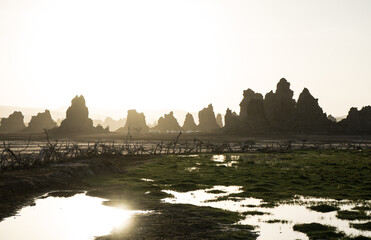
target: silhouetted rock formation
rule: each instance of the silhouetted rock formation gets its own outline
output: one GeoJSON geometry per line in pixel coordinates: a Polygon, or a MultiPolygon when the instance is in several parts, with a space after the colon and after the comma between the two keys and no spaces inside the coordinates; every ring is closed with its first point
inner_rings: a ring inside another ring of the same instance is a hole
{"type": "Polygon", "coordinates": [[[266,94],[265,97],[264,104],[266,116],[270,126],[277,130],[281,130],[285,131],[291,129],[295,108],[295,101],[293,98],[293,92],[290,88],[290,83],[284,78],[282,78],[277,85],[276,91],[274,94],[272,91],[266,94]]]}
{"type": "Polygon", "coordinates": [[[215,115],[212,104],[209,104],[208,107],[203,109],[198,113],[199,121],[198,129],[201,131],[206,131],[204,132],[213,131],[220,128],[216,121],[215,115]]]}
{"type": "Polygon", "coordinates": [[[254,132],[265,132],[268,128],[268,123],[264,108],[263,96],[259,93],[255,93],[252,89],[246,89],[243,94],[243,99],[240,104],[240,119],[241,127],[245,129],[245,131],[254,132]]]}
{"type": "Polygon", "coordinates": [[[123,133],[127,133],[136,134],[145,133],[149,131],[149,127],[146,124],[145,116],[143,113],[139,113],[135,110],[128,110],[127,119],[124,127],[118,129],[116,132],[123,133]]]}
{"type": "Polygon", "coordinates": [[[329,130],[329,125],[332,123],[327,117],[318,103],[318,99],[317,99],[312,96],[307,88],[305,88],[299,96],[297,104],[295,111],[295,117],[293,125],[293,130],[301,132],[321,132],[329,130]]]}
{"type": "Polygon", "coordinates": [[[71,106],[67,109],[66,114],[66,118],[62,121],[60,127],[56,130],[56,133],[64,134],[65,133],[90,133],[99,132],[100,128],[96,129],[93,125],[93,121],[89,117],[89,112],[86,106],[85,100],[83,96],[77,96],[71,100],[71,106]]]}
{"type": "Polygon", "coordinates": [[[3,118],[1,119],[0,130],[2,132],[18,132],[24,130],[26,127],[24,123],[24,117],[22,113],[17,111],[13,112],[15,113],[10,114],[8,118],[3,118]]]}
{"type": "Polygon", "coordinates": [[[162,132],[175,131],[180,131],[181,129],[181,128],[177,120],[174,116],[172,110],[169,114],[165,114],[164,117],[160,117],[158,121],[158,125],[154,127],[154,131],[155,130],[162,132]]]}
{"type": "Polygon", "coordinates": [[[351,120],[345,120],[340,124],[336,123],[336,119],[325,114],[315,98],[310,94],[309,90],[305,88],[300,95],[297,104],[293,97],[293,92],[290,88],[290,84],[286,79],[282,78],[278,83],[275,92],[271,91],[265,95],[264,100],[260,93],[256,93],[250,89],[245,90],[243,94],[243,98],[240,104],[240,116],[228,109],[225,116],[225,130],[231,133],[242,135],[253,133],[263,133],[267,134],[272,133],[324,133],[329,132],[334,133],[338,133],[346,129],[350,132],[364,132],[371,128],[369,126],[370,122],[368,110],[362,110],[359,112],[355,109],[351,110],[348,117],[351,120]]]}
{"type": "Polygon", "coordinates": [[[225,119],[225,123],[224,128],[228,130],[232,129],[236,129],[240,127],[240,119],[237,113],[236,112],[232,112],[229,108],[226,110],[225,119]]]}
{"type": "Polygon", "coordinates": [[[26,129],[26,131],[31,132],[42,132],[44,128],[45,129],[51,129],[57,127],[57,123],[53,121],[49,110],[45,110],[45,112],[41,113],[39,113],[35,116],[32,117],[26,129]]]}
{"type": "Polygon", "coordinates": [[[189,113],[187,113],[182,129],[187,132],[188,131],[196,131],[197,129],[197,125],[195,123],[193,115],[189,113]]]}
{"type": "Polygon", "coordinates": [[[358,112],[357,108],[351,108],[346,118],[346,119],[341,120],[338,124],[341,129],[342,132],[354,134],[371,134],[371,106],[366,106],[359,110],[358,112]]]}
{"type": "Polygon", "coordinates": [[[327,116],[327,118],[331,121],[335,123],[337,122],[337,119],[335,117],[330,114],[330,115],[327,116]]]}
{"type": "Polygon", "coordinates": [[[243,91],[243,98],[240,104],[240,117],[242,121],[246,120],[248,115],[247,111],[249,104],[253,99],[262,100],[263,100],[263,98],[262,94],[258,93],[256,93],[252,90],[250,88],[248,89],[243,91]]]}
{"type": "Polygon", "coordinates": [[[224,127],[223,126],[222,114],[221,116],[221,114],[217,114],[216,121],[220,128],[224,127]]]}

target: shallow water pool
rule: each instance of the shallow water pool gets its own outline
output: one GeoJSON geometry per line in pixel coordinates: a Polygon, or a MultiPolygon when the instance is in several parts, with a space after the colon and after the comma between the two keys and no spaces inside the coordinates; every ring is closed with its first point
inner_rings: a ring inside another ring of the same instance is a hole
{"type": "Polygon", "coordinates": [[[94,237],[106,235],[117,229],[125,228],[129,223],[132,215],[146,213],[142,211],[134,211],[102,205],[107,200],[100,198],[87,196],[86,193],[79,193],[72,196],[64,197],[58,197],[47,195],[47,194],[35,200],[35,205],[22,208],[17,215],[6,218],[0,223],[0,239],[12,240],[27,239],[50,240],[50,239],[57,240],[61,239],[77,240],[94,239],[94,237]]]}
{"type": "MultiPolygon", "coordinates": [[[[247,216],[237,224],[254,225],[259,235],[258,240],[267,240],[274,239],[278,240],[301,239],[309,239],[304,233],[298,232],[293,230],[294,224],[313,223],[313,222],[334,227],[339,231],[343,232],[349,236],[362,236],[371,237],[371,231],[362,231],[351,227],[350,223],[364,223],[368,221],[354,220],[352,221],[348,220],[338,219],[336,215],[337,211],[324,213],[311,210],[310,206],[321,204],[328,204],[335,205],[342,210],[349,210],[357,206],[357,203],[345,200],[339,201],[333,199],[317,198],[308,198],[301,196],[297,196],[293,199],[289,201],[279,203],[275,206],[269,208],[264,206],[263,200],[255,198],[238,198],[234,197],[233,200],[218,200],[218,198],[224,198],[233,193],[242,193],[242,187],[238,186],[215,186],[212,188],[186,192],[179,192],[168,190],[163,191],[174,196],[162,200],[165,202],[175,204],[190,204],[200,206],[206,206],[238,212],[247,216]]],[[[370,215],[370,210],[366,213],[370,215]]]]}

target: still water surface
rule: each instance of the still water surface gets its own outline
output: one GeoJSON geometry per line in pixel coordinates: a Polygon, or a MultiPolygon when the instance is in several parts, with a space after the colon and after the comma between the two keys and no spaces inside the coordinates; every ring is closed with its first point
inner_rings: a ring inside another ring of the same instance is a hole
{"type": "Polygon", "coordinates": [[[308,208],[314,204],[330,204],[338,206],[342,210],[349,210],[356,206],[356,203],[349,201],[338,201],[333,199],[315,198],[307,198],[302,196],[298,196],[290,201],[280,203],[276,206],[269,208],[260,206],[265,203],[261,199],[253,198],[233,198],[233,200],[218,200],[218,198],[227,196],[233,193],[242,193],[242,187],[238,186],[215,186],[212,188],[186,192],[178,192],[170,190],[163,191],[174,196],[162,200],[165,202],[175,204],[190,204],[200,206],[206,206],[243,213],[248,213],[245,218],[236,224],[244,224],[256,226],[256,229],[259,235],[258,240],[272,240],[270,239],[280,240],[309,239],[305,234],[293,230],[293,226],[296,224],[311,223],[315,222],[320,224],[334,226],[339,231],[345,232],[348,236],[364,236],[371,237],[371,231],[362,231],[351,227],[349,223],[363,223],[368,221],[362,221],[356,220],[352,221],[339,219],[336,217],[337,211],[325,213],[317,212],[308,208]],[[257,212],[263,215],[254,215],[257,212]]]}
{"type": "Polygon", "coordinates": [[[51,240],[77,240],[94,239],[94,237],[106,235],[115,229],[120,228],[125,228],[129,223],[132,215],[136,214],[145,213],[142,211],[132,211],[103,205],[105,199],[87,196],[86,193],[81,193],[68,197],[55,197],[46,195],[36,200],[35,205],[22,208],[20,212],[15,216],[4,219],[0,224],[0,239],[13,240],[26,239],[51,240]]]}

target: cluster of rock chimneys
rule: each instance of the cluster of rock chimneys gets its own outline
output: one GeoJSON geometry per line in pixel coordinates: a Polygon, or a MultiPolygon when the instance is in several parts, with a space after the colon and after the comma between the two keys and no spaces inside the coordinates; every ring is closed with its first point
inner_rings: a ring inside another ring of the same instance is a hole
{"type": "Polygon", "coordinates": [[[1,119],[0,128],[0,132],[10,132],[8,133],[17,132],[40,132],[44,130],[42,129],[49,129],[54,128],[58,125],[52,120],[49,110],[45,110],[45,112],[41,113],[39,113],[35,116],[32,117],[30,123],[29,121],[28,127],[25,126],[24,121],[24,117],[22,113],[17,111],[13,113],[7,118],[5,118],[1,119]]]}
{"type": "Polygon", "coordinates": [[[145,133],[151,130],[157,132],[176,132],[180,131],[191,132],[199,131],[204,132],[212,132],[222,127],[222,117],[219,113],[216,118],[213,108],[211,104],[208,107],[201,110],[198,115],[199,119],[199,125],[196,125],[192,114],[188,113],[186,116],[183,126],[180,126],[172,111],[159,118],[157,125],[150,129],[147,125],[144,114],[136,112],[136,110],[129,110],[127,116],[126,125],[115,132],[124,133],[145,133]]]}
{"type": "Polygon", "coordinates": [[[33,133],[41,132],[45,129],[47,129],[54,133],[92,133],[107,132],[109,129],[104,129],[100,126],[96,127],[93,126],[93,121],[88,117],[89,113],[85,103],[85,100],[83,96],[77,96],[71,100],[71,104],[66,113],[66,117],[61,123],[60,127],[57,127],[57,123],[53,121],[49,110],[45,110],[45,112],[39,113],[35,116],[32,117],[27,127],[25,126],[24,121],[24,117],[22,113],[17,111],[12,114],[7,118],[1,119],[0,132],[12,133],[17,132],[35,132],[33,133]]]}
{"type": "MultiPolygon", "coordinates": [[[[146,133],[151,130],[159,132],[173,132],[177,131],[192,132],[198,131],[203,132],[213,132],[217,131],[239,135],[255,134],[288,133],[330,133],[353,134],[371,134],[371,106],[364,107],[359,111],[355,108],[351,108],[347,117],[338,123],[331,115],[327,116],[319,105],[318,100],[311,95],[308,89],[304,88],[297,101],[293,99],[293,92],[290,88],[290,83],[283,77],[278,83],[275,92],[271,91],[264,96],[249,89],[243,91],[243,98],[240,104],[240,113],[238,114],[227,109],[225,116],[225,124],[223,128],[222,117],[219,113],[216,117],[212,104],[198,112],[199,124],[195,123],[193,116],[189,112],[186,116],[183,126],[180,125],[172,112],[159,118],[157,125],[151,129],[147,126],[144,114],[132,109],[128,111],[125,125],[116,131],[120,133],[146,133]]],[[[61,122],[60,127],[54,122],[48,110],[33,117],[26,128],[23,121],[24,117],[21,112],[15,112],[8,117],[0,120],[0,132],[40,132],[44,129],[50,129],[53,133],[101,133],[110,131],[108,127],[104,129],[101,125],[94,127],[93,122],[89,117],[89,113],[83,96],[77,96],[71,100],[71,104],[66,113],[66,118],[61,122]]]]}
{"type": "Polygon", "coordinates": [[[277,85],[276,91],[267,93],[263,99],[263,94],[257,93],[250,89],[245,90],[243,94],[243,99],[240,104],[240,115],[228,109],[225,116],[225,126],[224,128],[226,132],[243,134],[252,133],[272,133],[276,132],[293,133],[352,133],[356,134],[363,133],[371,133],[371,106],[365,107],[359,111],[354,108],[351,109],[347,118],[337,123],[335,119],[331,116],[327,116],[319,105],[318,100],[312,96],[307,88],[302,91],[297,102],[293,98],[293,92],[290,88],[290,84],[286,79],[282,78],[277,85]]]}

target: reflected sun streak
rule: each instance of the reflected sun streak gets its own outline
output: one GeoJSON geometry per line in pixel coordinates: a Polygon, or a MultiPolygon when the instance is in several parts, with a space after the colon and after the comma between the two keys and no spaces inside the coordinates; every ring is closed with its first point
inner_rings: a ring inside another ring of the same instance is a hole
{"type": "Polygon", "coordinates": [[[132,211],[106,206],[102,204],[105,200],[101,198],[87,196],[83,193],[66,198],[56,197],[50,197],[36,200],[36,205],[23,208],[16,216],[4,219],[0,224],[0,239],[6,239],[10,240],[21,239],[74,239],[78,240],[83,239],[94,239],[95,236],[101,236],[106,235],[116,230],[121,230],[127,227],[130,223],[130,219],[132,215],[145,212],[141,211],[132,211]]]}

